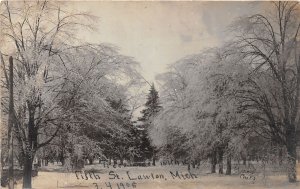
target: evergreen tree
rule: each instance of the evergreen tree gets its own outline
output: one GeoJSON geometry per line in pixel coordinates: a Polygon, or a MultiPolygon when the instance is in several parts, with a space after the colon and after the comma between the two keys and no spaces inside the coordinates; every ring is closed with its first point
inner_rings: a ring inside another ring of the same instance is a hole
{"type": "Polygon", "coordinates": [[[147,100],[145,104],[145,109],[141,111],[143,117],[139,118],[139,121],[142,121],[145,125],[146,126],[151,125],[153,118],[161,109],[161,107],[159,101],[159,97],[158,92],[155,88],[153,83],[150,88],[149,93],[147,97],[147,100]]]}
{"type": "Polygon", "coordinates": [[[158,91],[155,88],[153,83],[150,88],[149,92],[147,96],[147,100],[145,104],[145,109],[141,111],[142,116],[138,120],[142,122],[143,122],[143,124],[140,137],[141,142],[140,149],[143,153],[145,159],[146,158],[152,157],[153,161],[152,165],[155,165],[155,157],[156,151],[155,147],[151,145],[149,134],[149,128],[151,127],[153,119],[158,113],[161,109],[162,107],[160,106],[159,99],[158,91]]]}

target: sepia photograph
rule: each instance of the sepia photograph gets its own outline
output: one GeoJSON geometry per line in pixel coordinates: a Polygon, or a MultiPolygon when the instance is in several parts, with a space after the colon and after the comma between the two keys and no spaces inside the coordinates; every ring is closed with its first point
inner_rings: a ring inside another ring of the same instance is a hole
{"type": "Polygon", "coordinates": [[[168,1],[46,0],[0,0],[0,98],[1,188],[6,189],[300,189],[300,1],[168,1]]]}

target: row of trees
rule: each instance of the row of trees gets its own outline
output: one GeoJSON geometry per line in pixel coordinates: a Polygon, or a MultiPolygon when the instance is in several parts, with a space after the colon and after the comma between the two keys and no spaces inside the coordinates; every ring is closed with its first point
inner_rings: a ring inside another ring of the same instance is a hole
{"type": "Polygon", "coordinates": [[[219,172],[223,174],[223,157],[227,158],[227,175],[231,172],[231,159],[244,159],[252,157],[261,160],[274,146],[278,150],[277,157],[287,163],[289,182],[296,182],[296,130],[299,126],[300,112],[300,66],[299,31],[300,25],[299,2],[270,2],[272,8],[267,14],[258,14],[238,19],[231,27],[235,37],[225,45],[221,47],[207,50],[199,54],[188,56],[171,65],[168,72],[157,76],[157,80],[161,82],[162,103],[164,108],[155,119],[153,127],[150,132],[153,143],[160,149],[163,155],[177,159],[189,159],[195,162],[209,158],[212,164],[212,172],[215,172],[215,166],[218,160],[220,168],[219,172]]]}
{"type": "MultiPolygon", "coordinates": [[[[140,156],[139,152],[140,144],[138,144],[140,137],[131,122],[132,114],[136,107],[135,98],[130,91],[140,87],[144,82],[138,71],[138,63],[131,58],[120,54],[115,46],[108,44],[88,44],[81,41],[77,38],[76,31],[81,28],[93,30],[93,23],[96,18],[84,12],[72,12],[61,8],[62,2],[52,2],[46,1],[22,2],[2,2],[0,11],[1,39],[1,68],[1,106],[3,122],[5,124],[8,111],[8,57],[13,55],[14,63],[14,76],[13,80],[14,94],[14,125],[13,130],[16,141],[15,155],[23,169],[23,188],[31,188],[32,163],[35,158],[45,161],[56,160],[61,161],[66,168],[73,168],[79,165],[81,159],[88,159],[91,163],[97,157],[111,159],[130,159],[140,156]]],[[[7,161],[5,150],[1,154],[1,159],[3,164],[7,161]]],[[[1,138],[5,139],[7,131],[3,129],[1,138]]],[[[0,149],[7,149],[7,143],[3,142],[0,149]]]]}
{"type": "MultiPolygon", "coordinates": [[[[1,41],[4,45],[1,49],[1,94],[2,118],[7,117],[8,109],[8,57],[12,55],[14,59],[14,134],[18,147],[15,151],[16,156],[23,167],[23,188],[31,188],[32,163],[35,157],[46,160],[57,159],[67,168],[77,167],[81,159],[88,159],[91,163],[95,158],[120,159],[153,159],[153,165],[158,156],[162,155],[177,159],[188,159],[194,162],[210,158],[213,173],[218,159],[221,174],[222,170],[223,157],[227,158],[227,168],[231,166],[231,159],[245,159],[250,157],[260,159],[274,146],[278,147],[278,157],[288,164],[289,181],[296,182],[296,129],[299,124],[300,94],[299,15],[299,4],[295,2],[272,2],[273,8],[269,15],[259,14],[239,19],[233,26],[237,36],[226,45],[184,58],[171,65],[169,72],[159,75],[158,79],[162,82],[161,93],[163,109],[159,104],[158,94],[152,84],[140,121],[144,124],[139,128],[133,127],[132,112],[137,107],[130,89],[141,86],[144,81],[137,71],[138,63],[131,58],[120,54],[115,46],[107,44],[88,44],[78,40],[76,33],[81,26],[87,29],[93,29],[92,23],[95,18],[87,13],[74,13],[63,10],[58,2],[37,1],[17,3],[2,2],[0,11],[1,41]]],[[[5,162],[5,153],[1,153],[1,161],[5,162]]]]}

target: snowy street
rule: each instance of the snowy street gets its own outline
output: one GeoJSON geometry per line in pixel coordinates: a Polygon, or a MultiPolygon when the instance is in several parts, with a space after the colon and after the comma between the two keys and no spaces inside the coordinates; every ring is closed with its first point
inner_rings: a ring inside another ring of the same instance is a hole
{"type": "MultiPolygon", "coordinates": [[[[265,180],[261,174],[256,174],[255,181],[249,179],[241,178],[241,176],[236,174],[231,176],[215,174],[208,174],[204,173],[198,169],[192,169],[190,173],[197,175],[197,178],[192,178],[174,177],[170,172],[176,173],[176,171],[183,174],[188,172],[186,167],[172,167],[168,166],[164,167],[156,166],[158,167],[130,167],[110,169],[93,169],[93,171],[84,171],[87,173],[92,172],[101,178],[96,180],[94,176],[90,177],[88,173],[86,178],[83,171],[77,178],[75,173],[50,172],[40,171],[38,176],[33,178],[33,185],[35,189],[49,189],[64,188],[81,189],[85,188],[94,189],[106,189],[129,189],[133,188],[140,189],[212,189],[224,188],[226,189],[249,188],[257,188],[261,189],[266,188],[282,188],[293,189],[299,188],[299,182],[295,183],[288,183],[285,175],[267,176],[265,180]],[[165,179],[155,178],[155,175],[163,175],[165,179]],[[151,175],[151,172],[154,176],[154,180],[151,176],[144,178],[143,176],[151,175]],[[111,175],[118,174],[119,179],[111,175]],[[127,173],[131,174],[129,179],[127,173]],[[141,174],[143,178],[139,177],[141,174]]],[[[19,181],[16,187],[17,189],[21,189],[21,181],[19,181]]],[[[298,164],[297,169],[299,178],[300,164],[298,164]]],[[[96,167],[97,165],[92,166],[96,167]]]]}

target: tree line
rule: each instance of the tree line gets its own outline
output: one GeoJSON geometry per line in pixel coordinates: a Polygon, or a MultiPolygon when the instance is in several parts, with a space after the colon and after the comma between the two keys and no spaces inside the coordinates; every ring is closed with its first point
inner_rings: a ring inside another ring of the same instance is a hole
{"type": "Polygon", "coordinates": [[[231,166],[232,160],[248,160],[271,161],[271,155],[275,156],[278,163],[286,163],[288,178],[290,182],[296,182],[296,131],[299,127],[300,111],[300,75],[299,32],[300,22],[298,2],[268,2],[271,8],[267,12],[239,18],[231,25],[229,29],[233,36],[227,43],[219,47],[209,49],[194,55],[187,56],[170,65],[168,72],[158,75],[157,79],[161,85],[161,100],[163,109],[154,119],[150,134],[154,145],[159,149],[162,156],[177,160],[185,159],[197,162],[209,159],[211,163],[211,173],[216,172],[216,164],[219,163],[219,173],[223,173],[223,160],[225,156],[227,167],[226,174],[231,174],[231,166]]]}
{"type": "MultiPolygon", "coordinates": [[[[94,44],[83,42],[77,34],[78,29],[95,30],[94,25],[97,18],[85,12],[75,12],[63,8],[64,2],[54,2],[46,1],[22,2],[2,2],[0,15],[1,35],[1,43],[5,46],[1,46],[1,107],[3,118],[2,123],[7,126],[8,105],[9,99],[8,60],[10,56],[14,59],[14,65],[13,86],[14,90],[13,97],[14,106],[13,115],[13,135],[15,139],[14,155],[23,169],[23,188],[31,188],[33,161],[37,159],[46,165],[50,161],[60,161],[67,170],[71,170],[81,165],[83,160],[88,160],[91,164],[96,158],[117,159],[121,160],[139,157],[140,153],[138,141],[140,141],[137,129],[133,128],[132,115],[137,107],[136,102],[137,95],[131,93],[130,90],[138,90],[144,84],[144,80],[139,73],[139,64],[131,57],[120,54],[118,48],[111,44],[94,44]]],[[[7,153],[8,149],[7,132],[7,127],[2,127],[1,159],[2,171],[8,160],[7,153]]]]}
{"type": "MultiPolygon", "coordinates": [[[[295,2],[270,2],[272,9],[268,14],[258,14],[241,18],[232,24],[233,39],[224,45],[182,58],[170,66],[168,72],[158,75],[157,80],[160,85],[160,99],[156,89],[152,83],[139,120],[141,124],[138,128],[133,120],[133,112],[140,106],[139,95],[131,93],[145,84],[145,80],[138,71],[139,63],[132,58],[121,54],[116,46],[109,44],[94,44],[82,42],[76,32],[81,28],[93,30],[95,17],[84,12],[74,12],[62,9],[63,2],[37,1],[17,3],[1,2],[0,17],[2,43],[6,46],[1,47],[1,95],[2,124],[7,125],[9,83],[8,76],[8,60],[11,55],[14,60],[14,110],[13,114],[14,120],[13,132],[17,146],[14,150],[15,157],[23,169],[23,188],[31,188],[32,161],[36,158],[46,165],[48,161],[59,161],[68,170],[74,170],[87,160],[92,164],[96,159],[119,160],[122,164],[124,160],[139,161],[152,160],[152,166],[161,157],[179,160],[188,160],[197,164],[204,160],[210,159],[212,172],[216,172],[216,164],[219,163],[219,173],[223,173],[223,158],[226,158],[226,174],[231,174],[231,164],[233,160],[246,160],[253,159],[267,161],[268,155],[274,154],[280,163],[287,163],[289,182],[296,182],[296,130],[299,126],[300,70],[299,39],[299,4],[295,2]]],[[[7,161],[7,146],[2,142],[1,161],[3,166],[7,161]]],[[[7,135],[6,128],[2,128],[2,141],[7,135]]]]}

